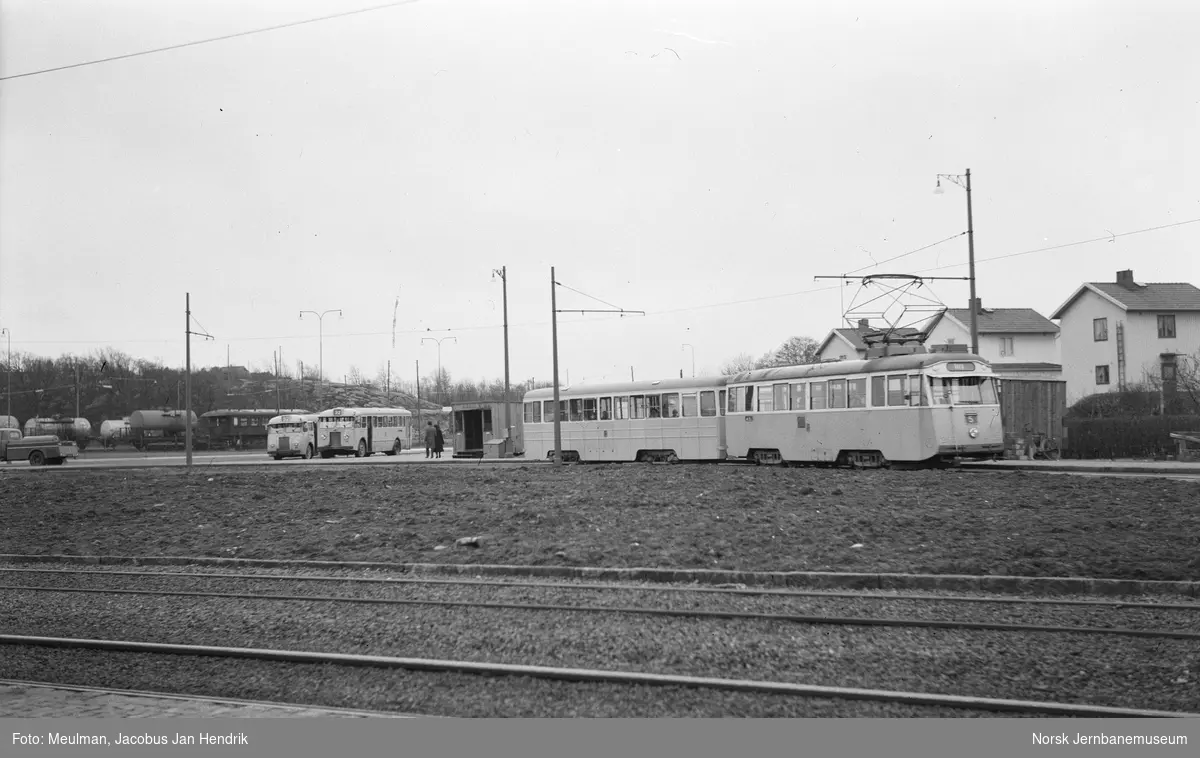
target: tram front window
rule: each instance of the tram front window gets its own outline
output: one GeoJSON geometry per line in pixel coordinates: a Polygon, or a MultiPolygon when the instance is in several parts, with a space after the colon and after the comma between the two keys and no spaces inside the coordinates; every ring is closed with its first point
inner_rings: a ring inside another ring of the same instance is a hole
{"type": "Polygon", "coordinates": [[[970,376],[966,377],[936,378],[930,377],[934,405],[955,405],[959,404],[976,405],[986,404],[990,405],[998,403],[994,379],[990,377],[970,376]]]}

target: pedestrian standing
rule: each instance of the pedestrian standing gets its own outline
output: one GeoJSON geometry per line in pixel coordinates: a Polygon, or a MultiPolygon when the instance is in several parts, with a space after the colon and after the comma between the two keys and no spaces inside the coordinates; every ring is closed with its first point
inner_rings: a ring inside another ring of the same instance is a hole
{"type": "Polygon", "coordinates": [[[433,452],[437,435],[432,421],[427,422],[427,427],[424,433],[426,452],[426,458],[430,458],[434,457],[433,452]]]}
{"type": "Polygon", "coordinates": [[[444,437],[439,423],[434,425],[435,433],[435,437],[434,450],[436,458],[441,458],[444,447],[444,437]]]}

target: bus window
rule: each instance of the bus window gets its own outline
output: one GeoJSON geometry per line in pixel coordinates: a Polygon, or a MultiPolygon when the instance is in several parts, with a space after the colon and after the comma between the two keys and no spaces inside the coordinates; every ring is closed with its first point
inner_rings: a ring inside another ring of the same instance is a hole
{"type": "Polygon", "coordinates": [[[666,393],[662,395],[662,409],[664,418],[676,418],[680,417],[680,393],[666,393]]]}
{"type": "Polygon", "coordinates": [[[813,410],[827,409],[827,382],[814,382],[810,383],[810,409],[813,410]]]}
{"type": "Polygon", "coordinates": [[[761,412],[774,410],[773,401],[773,396],[769,387],[759,387],[758,396],[757,410],[761,412]]]}
{"type": "Polygon", "coordinates": [[[662,418],[662,399],[660,395],[655,394],[646,396],[648,413],[647,418],[662,418]]]}
{"type": "Polygon", "coordinates": [[[716,397],[714,391],[702,391],[699,398],[700,416],[705,417],[712,417],[717,416],[716,397]]]}
{"type": "Polygon", "coordinates": [[[524,404],[524,423],[540,423],[541,419],[541,404],[535,401],[536,402],[529,402],[524,404]]]}
{"type": "Polygon", "coordinates": [[[804,386],[803,382],[790,385],[790,410],[805,410],[804,386]]]}
{"type": "Polygon", "coordinates": [[[744,388],[745,393],[744,400],[744,411],[754,411],[754,391],[756,389],[752,386],[748,386],[744,388]]]}
{"type": "Polygon", "coordinates": [[[570,417],[570,421],[583,421],[582,404],[582,399],[572,399],[569,401],[570,417]]]}
{"type": "Polygon", "coordinates": [[[618,420],[625,420],[629,418],[629,397],[616,397],[615,399],[616,403],[615,414],[614,418],[618,420]]]}
{"type": "Polygon", "coordinates": [[[683,394],[681,400],[681,417],[696,417],[698,414],[698,396],[694,393],[683,394]]]}
{"type": "Polygon", "coordinates": [[[866,408],[866,401],[867,383],[865,378],[854,379],[848,380],[848,401],[847,406],[850,408],[866,408]]]}
{"type": "Polygon", "coordinates": [[[846,407],[846,379],[829,380],[829,407],[837,409],[846,407]]]}
{"type": "Polygon", "coordinates": [[[788,410],[788,384],[775,384],[773,387],[773,405],[776,410],[788,410]]]}
{"type": "Polygon", "coordinates": [[[599,399],[599,420],[611,420],[612,416],[612,397],[603,397],[599,399]]]}
{"type": "Polygon", "coordinates": [[[886,384],[887,378],[884,376],[871,376],[871,407],[878,407],[886,405],[886,384]]]}
{"type": "Polygon", "coordinates": [[[725,415],[726,411],[726,398],[727,390],[720,390],[719,395],[720,399],[718,405],[720,415],[725,415]]]}
{"type": "Polygon", "coordinates": [[[643,419],[647,417],[646,412],[646,396],[637,395],[630,397],[630,419],[643,419]]]}
{"type": "Polygon", "coordinates": [[[597,399],[593,398],[587,398],[582,401],[583,407],[583,420],[588,421],[593,421],[597,420],[597,399]]]}
{"type": "Polygon", "coordinates": [[[915,374],[909,376],[909,391],[908,400],[911,407],[925,406],[929,405],[921,380],[921,375],[915,374]]]}
{"type": "Polygon", "coordinates": [[[902,375],[893,375],[887,377],[887,405],[892,407],[899,406],[904,406],[908,404],[906,394],[906,376],[902,375]]]}

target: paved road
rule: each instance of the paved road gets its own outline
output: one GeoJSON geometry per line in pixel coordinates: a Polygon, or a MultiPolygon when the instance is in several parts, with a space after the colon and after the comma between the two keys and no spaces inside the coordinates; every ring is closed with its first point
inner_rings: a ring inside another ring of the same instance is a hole
{"type": "MultiPolygon", "coordinates": [[[[426,459],[423,449],[404,451],[395,457],[379,453],[366,458],[342,457],[327,459],[314,458],[307,461],[297,458],[275,461],[263,451],[217,452],[193,452],[193,466],[272,466],[381,465],[418,462],[433,465],[479,465],[480,459],[453,459],[451,450],[447,450],[440,459],[426,459]]],[[[87,469],[144,468],[155,467],[181,467],[186,465],[186,455],[178,452],[139,453],[122,451],[85,453],[61,466],[40,467],[35,470],[47,472],[87,469]]],[[[0,472],[7,470],[27,470],[31,468],[26,461],[0,464],[0,472]]],[[[505,460],[504,463],[526,462],[523,457],[505,460]]],[[[492,460],[485,462],[498,463],[502,461],[492,460]]]]}
{"type": "Polygon", "coordinates": [[[84,687],[40,685],[22,682],[0,681],[0,718],[42,718],[65,717],[105,718],[186,717],[265,718],[347,717],[352,718],[379,717],[403,718],[405,715],[357,711],[181,696],[167,696],[121,690],[114,691],[84,687]]]}

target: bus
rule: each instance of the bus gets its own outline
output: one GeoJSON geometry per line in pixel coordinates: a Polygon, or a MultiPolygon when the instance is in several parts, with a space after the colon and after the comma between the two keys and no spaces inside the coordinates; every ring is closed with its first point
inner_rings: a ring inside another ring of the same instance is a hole
{"type": "Polygon", "coordinates": [[[278,461],[284,458],[297,456],[307,459],[313,458],[316,448],[316,440],[317,414],[285,414],[271,418],[267,423],[267,454],[278,461]]]}
{"type": "Polygon", "coordinates": [[[897,463],[939,463],[961,458],[993,458],[1003,453],[1003,432],[997,382],[989,363],[975,354],[916,353],[886,357],[761,369],[736,374],[728,380],[726,432],[729,458],[762,464],[821,464],[875,468],[897,463]]]}
{"type": "MultiPolygon", "coordinates": [[[[559,412],[563,461],[634,462],[720,461],[726,457],[725,425],[725,377],[710,377],[599,384],[560,388],[559,412]]],[[[523,418],[526,456],[532,458],[552,458],[555,450],[553,387],[529,391],[524,397],[523,418]]]]}
{"type": "Polygon", "coordinates": [[[317,423],[317,450],[322,458],[329,458],[339,455],[353,455],[357,457],[366,457],[378,452],[395,455],[402,450],[411,448],[412,413],[401,408],[339,408],[319,412],[317,423]]]}

